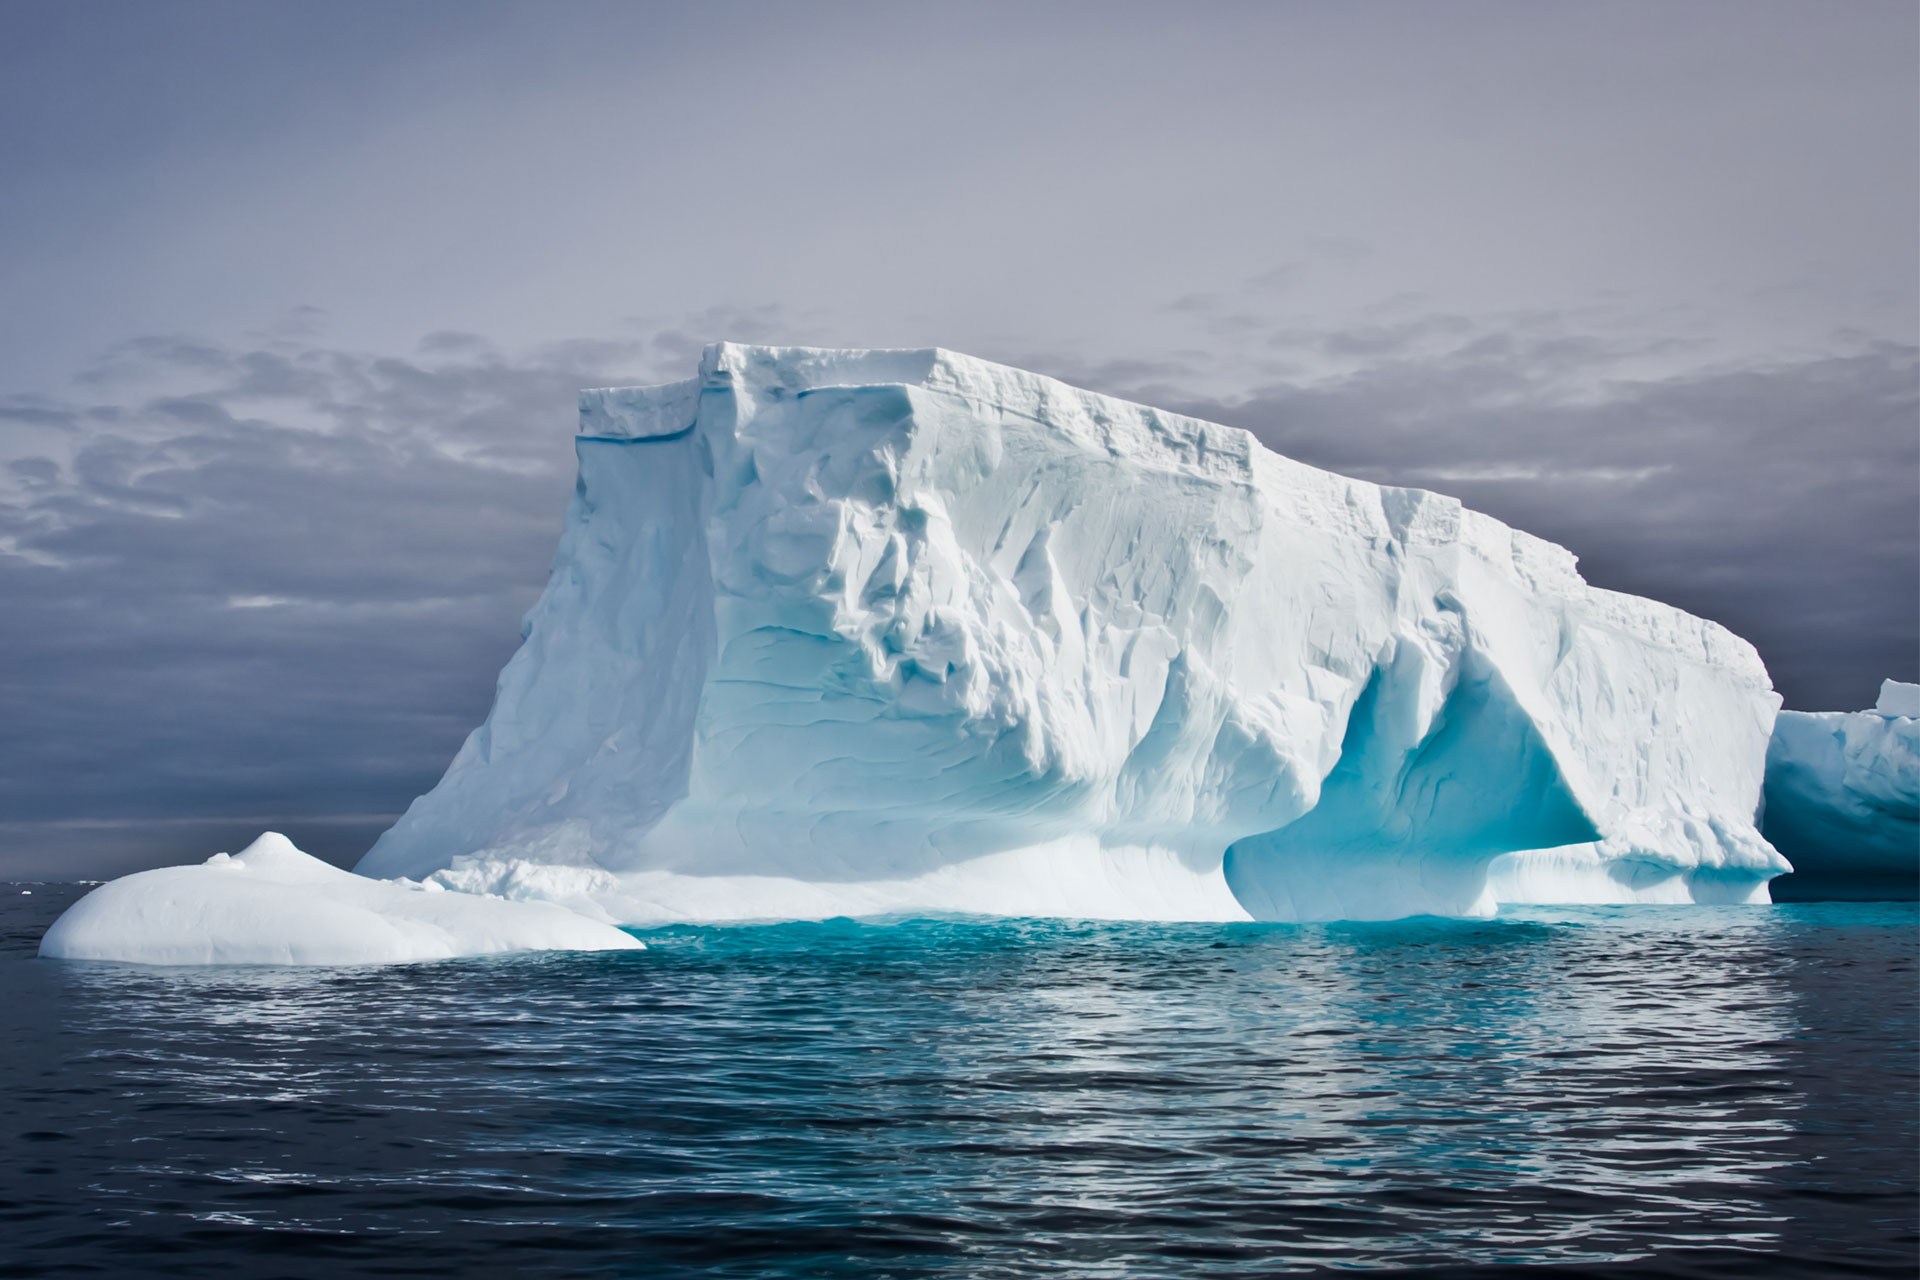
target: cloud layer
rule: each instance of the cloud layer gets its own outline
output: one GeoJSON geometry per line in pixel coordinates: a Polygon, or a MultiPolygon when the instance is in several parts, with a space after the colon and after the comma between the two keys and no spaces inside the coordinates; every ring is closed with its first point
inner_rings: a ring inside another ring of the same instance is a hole
{"type": "MultiPolygon", "coordinates": [[[[682,377],[705,334],[810,336],[778,312],[716,312],[679,326],[505,354],[475,335],[435,332],[403,356],[333,349],[291,325],[247,348],[159,336],[121,344],[79,379],[73,397],[0,400],[0,415],[41,449],[11,457],[0,502],[0,849],[14,875],[100,875],[231,846],[272,825],[338,859],[351,858],[436,776],[488,705],[494,675],[518,642],[518,618],[540,591],[571,483],[572,402],[578,386],[682,377]]],[[[1313,332],[1253,326],[1248,346],[1275,376],[1244,393],[1209,395],[1205,353],[1097,362],[1030,351],[982,352],[1249,430],[1290,456],[1367,478],[1436,488],[1575,549],[1591,582],[1662,598],[1720,620],[1757,642],[1792,706],[1861,706],[1881,675],[1915,675],[1920,482],[1913,348],[1862,341],[1824,356],[1641,376],[1649,351],[1548,316],[1489,321],[1428,314],[1366,327],[1313,332]]]]}

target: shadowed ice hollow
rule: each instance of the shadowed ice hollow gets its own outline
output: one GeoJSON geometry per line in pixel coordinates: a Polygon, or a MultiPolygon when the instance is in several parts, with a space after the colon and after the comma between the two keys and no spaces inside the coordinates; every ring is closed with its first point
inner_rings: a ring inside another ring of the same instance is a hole
{"type": "Polygon", "coordinates": [[[1858,712],[1780,713],[1769,750],[1765,786],[1765,832],[1794,862],[1797,883],[1823,896],[1912,898],[1920,887],[1920,686],[1887,680],[1873,709],[1858,712]]]}

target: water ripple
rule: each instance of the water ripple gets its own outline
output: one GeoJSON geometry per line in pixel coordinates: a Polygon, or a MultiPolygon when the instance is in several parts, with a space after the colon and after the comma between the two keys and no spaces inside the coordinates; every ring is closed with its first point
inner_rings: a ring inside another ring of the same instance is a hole
{"type": "Polygon", "coordinates": [[[1915,912],[1908,906],[1533,911],[1491,922],[1302,927],[931,920],[651,930],[647,952],[511,958],[380,969],[161,971],[32,961],[31,940],[73,893],[51,887],[6,904],[3,1115],[11,1156],[0,1179],[0,1275],[63,1268],[201,1276],[220,1266],[290,1275],[489,1273],[666,1276],[1248,1276],[1361,1264],[1439,1276],[1558,1261],[1589,1275],[1912,1274],[1916,1263],[1915,912]]]}

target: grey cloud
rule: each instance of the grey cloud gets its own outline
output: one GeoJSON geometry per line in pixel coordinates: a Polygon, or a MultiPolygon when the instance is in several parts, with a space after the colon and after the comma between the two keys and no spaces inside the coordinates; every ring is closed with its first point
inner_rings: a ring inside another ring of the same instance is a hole
{"type": "Polygon", "coordinates": [[[178,335],[146,335],[121,342],[108,349],[99,360],[75,375],[75,380],[83,385],[106,386],[137,380],[160,367],[202,372],[223,370],[235,357],[225,349],[178,335]]]}
{"type": "Polygon", "coordinates": [[[30,485],[38,487],[50,485],[58,480],[60,473],[59,465],[53,460],[45,457],[28,457],[10,461],[6,469],[30,485]]]}
{"type": "Polygon", "coordinates": [[[1248,280],[1248,290],[1260,293],[1276,293],[1283,292],[1297,283],[1304,269],[1303,265],[1298,263],[1284,263],[1257,274],[1248,280]]]}
{"type": "Polygon", "coordinates": [[[1218,293],[1204,292],[1192,292],[1180,296],[1164,304],[1162,309],[1168,312],[1198,314],[1210,313],[1224,304],[1225,300],[1224,296],[1218,293]]]}
{"type": "Polygon", "coordinates": [[[489,349],[486,340],[475,334],[460,331],[442,330],[427,334],[418,345],[421,352],[428,354],[455,354],[489,349]]]}
{"type": "Polygon", "coordinates": [[[63,431],[72,431],[77,424],[78,415],[70,408],[50,404],[36,397],[10,397],[0,404],[0,420],[25,426],[46,428],[63,431]]]}
{"type": "Polygon", "coordinates": [[[1330,330],[1289,330],[1271,334],[1268,344],[1275,347],[1303,347],[1329,356],[1374,358],[1401,354],[1427,341],[1457,337],[1473,330],[1472,322],[1458,315],[1435,315],[1400,321],[1330,330]]]}

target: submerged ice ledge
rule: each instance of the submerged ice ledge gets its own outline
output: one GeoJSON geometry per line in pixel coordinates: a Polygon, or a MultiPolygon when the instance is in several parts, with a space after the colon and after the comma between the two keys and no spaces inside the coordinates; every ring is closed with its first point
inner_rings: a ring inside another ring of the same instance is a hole
{"type": "Polygon", "coordinates": [[[40,943],[42,957],[168,965],[337,965],[394,963],[530,951],[638,949],[642,944],[614,927],[548,903],[517,901],[446,891],[443,885],[375,880],[336,868],[302,852],[282,835],[268,832],[237,855],[217,854],[200,865],[162,868],[120,878],[92,890],[54,923],[40,943]]]}
{"type": "Polygon", "coordinates": [[[495,706],[441,779],[369,853],[359,870],[560,903],[617,922],[937,911],[1193,919],[1315,919],[1487,913],[1497,901],[1764,901],[1768,878],[1788,868],[1754,827],[1777,699],[1753,648],[1713,622],[1583,583],[1570,553],[1435,494],[1350,480],[1274,455],[1245,432],[1157,411],[945,351],[830,351],[716,344],[685,383],[582,393],[578,484],[546,593],[526,618],[526,643],[501,674],[495,706]]]}

